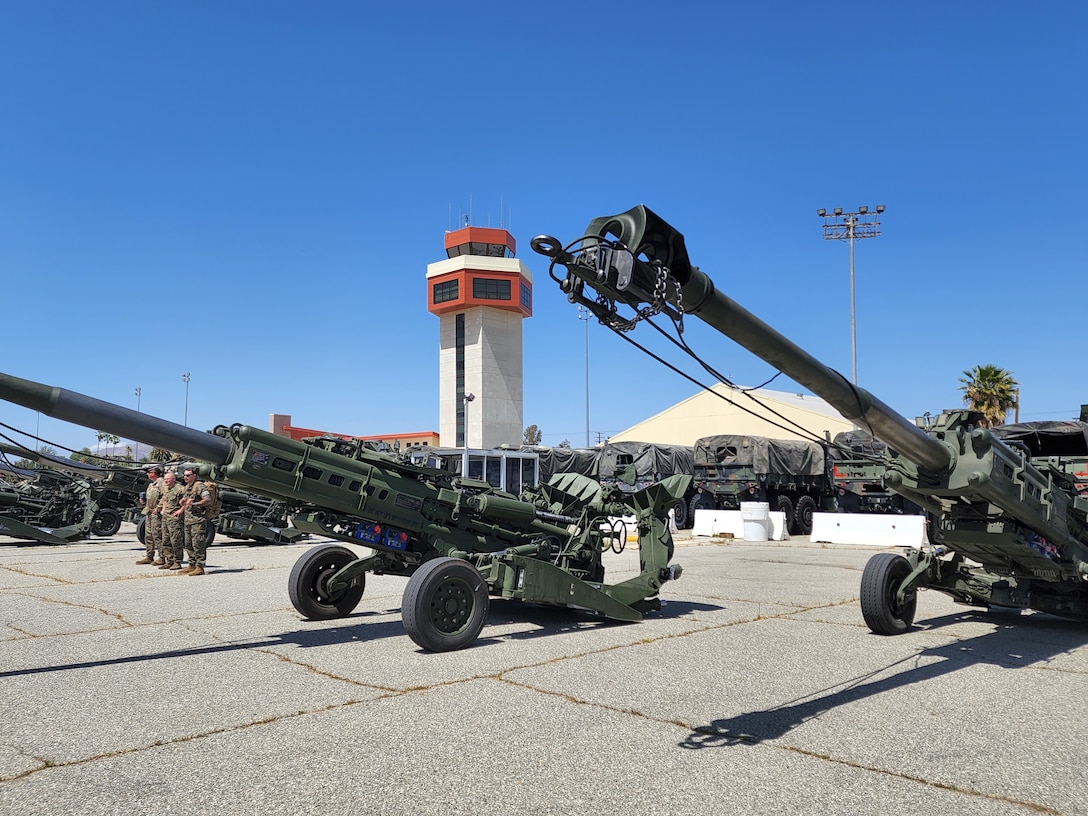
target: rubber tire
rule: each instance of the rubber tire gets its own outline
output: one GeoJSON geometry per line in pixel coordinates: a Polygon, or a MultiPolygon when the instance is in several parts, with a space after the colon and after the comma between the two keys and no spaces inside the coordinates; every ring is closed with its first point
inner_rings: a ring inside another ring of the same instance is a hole
{"type": "Polygon", "coordinates": [[[206,522],[206,536],[205,547],[211,546],[216,536],[216,528],[213,522],[206,522]]]}
{"type": "Polygon", "coordinates": [[[789,533],[793,534],[797,534],[794,507],[793,501],[787,495],[778,495],[775,500],[773,509],[783,513],[786,527],[789,533]]]}
{"type": "Polygon", "coordinates": [[[714,506],[712,501],[705,493],[698,493],[691,498],[689,505],[689,516],[691,520],[692,526],[694,526],[695,518],[695,513],[697,509],[713,509],[714,506]]]}
{"type": "Polygon", "coordinates": [[[674,514],[674,519],[677,529],[690,529],[693,525],[689,508],[688,503],[683,500],[678,500],[672,507],[674,514]]]}
{"type": "Polygon", "coordinates": [[[894,553],[879,553],[870,558],[864,569],[861,584],[861,609],[866,624],[875,634],[884,635],[902,634],[910,629],[914,619],[917,603],[917,593],[913,592],[902,606],[896,604],[896,596],[899,585],[912,571],[910,562],[902,556],[894,553]]]}
{"type": "Polygon", "coordinates": [[[434,652],[443,652],[457,650],[469,645],[477,639],[487,619],[489,607],[488,585],[475,567],[462,559],[443,557],[426,562],[414,572],[409,580],[402,599],[402,618],[405,629],[410,638],[423,649],[434,652]]]}
{"type": "Polygon", "coordinates": [[[810,535],[812,531],[813,521],[813,514],[817,511],[818,507],[816,502],[811,496],[803,495],[797,499],[794,512],[794,525],[797,535],[810,535]]]}
{"type": "Polygon", "coordinates": [[[146,524],[146,517],[141,516],[140,520],[137,522],[136,533],[138,540],[141,544],[145,544],[146,524]]]}
{"type": "Polygon", "coordinates": [[[105,537],[110,537],[117,534],[120,529],[122,522],[121,514],[113,508],[103,507],[98,510],[92,520],[91,527],[91,533],[96,536],[105,537]]]}
{"type": "Polygon", "coordinates": [[[358,585],[350,587],[334,597],[323,593],[323,580],[359,558],[351,551],[338,545],[319,545],[306,552],[293,566],[289,577],[288,592],[291,603],[300,614],[310,620],[328,620],[347,616],[355,609],[365,592],[365,575],[360,576],[358,585]]]}

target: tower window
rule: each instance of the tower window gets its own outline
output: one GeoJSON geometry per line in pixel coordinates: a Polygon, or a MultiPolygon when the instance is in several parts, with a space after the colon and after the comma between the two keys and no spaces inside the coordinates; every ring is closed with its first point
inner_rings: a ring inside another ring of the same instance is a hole
{"type": "Polygon", "coordinates": [[[433,285],[433,303],[438,303],[450,301],[457,299],[459,295],[459,280],[449,280],[451,281],[440,282],[433,285]]]}
{"type": "Polygon", "coordinates": [[[506,279],[473,278],[473,298],[478,299],[503,300],[507,301],[511,300],[511,290],[510,281],[506,279]]]}
{"type": "Polygon", "coordinates": [[[531,311],[532,307],[532,291],[530,286],[524,282],[520,282],[520,306],[523,308],[531,311]]]}

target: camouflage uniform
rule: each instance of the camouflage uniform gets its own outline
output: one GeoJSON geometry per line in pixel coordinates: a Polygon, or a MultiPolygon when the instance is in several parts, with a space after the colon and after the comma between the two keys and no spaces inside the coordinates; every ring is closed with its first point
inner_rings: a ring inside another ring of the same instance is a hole
{"type": "Polygon", "coordinates": [[[203,482],[198,480],[194,474],[191,479],[185,478],[184,546],[188,556],[189,568],[183,572],[193,575],[203,575],[206,562],[208,522],[206,505],[212,500],[210,492],[203,482]],[[204,506],[193,506],[199,502],[203,502],[204,506]]]}
{"type": "Polygon", "coordinates": [[[166,557],[163,545],[161,503],[163,484],[160,477],[156,475],[146,489],[143,512],[144,518],[144,541],[147,557],[152,564],[160,566],[166,563],[166,557]]]}
{"type": "Polygon", "coordinates": [[[163,549],[165,564],[159,568],[180,569],[184,554],[184,526],[181,501],[184,497],[184,487],[175,481],[171,486],[164,485],[162,492],[161,510],[163,549]]]}

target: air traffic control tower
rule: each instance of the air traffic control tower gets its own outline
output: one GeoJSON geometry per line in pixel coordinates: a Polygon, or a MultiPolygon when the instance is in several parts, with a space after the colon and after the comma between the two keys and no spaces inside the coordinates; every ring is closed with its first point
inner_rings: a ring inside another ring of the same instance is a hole
{"type": "Polygon", "coordinates": [[[523,410],[523,319],[532,316],[532,274],[515,256],[516,242],[507,230],[468,226],[444,235],[447,259],[427,265],[428,309],[440,318],[440,390],[439,432],[442,446],[489,448],[521,444],[524,437],[523,410]]]}

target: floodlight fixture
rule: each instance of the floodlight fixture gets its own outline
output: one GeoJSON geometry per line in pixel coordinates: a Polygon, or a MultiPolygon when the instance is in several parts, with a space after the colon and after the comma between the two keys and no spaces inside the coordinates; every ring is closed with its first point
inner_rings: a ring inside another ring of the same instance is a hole
{"type": "Polygon", "coordinates": [[[855,297],[854,239],[870,238],[879,236],[879,215],[887,208],[883,205],[876,205],[874,214],[870,213],[868,206],[860,206],[856,212],[844,213],[842,208],[833,208],[834,219],[827,219],[825,209],[817,209],[817,215],[825,218],[823,229],[824,239],[848,240],[850,245],[850,304],[852,379],[853,385],[857,384],[856,328],[855,297]]]}

